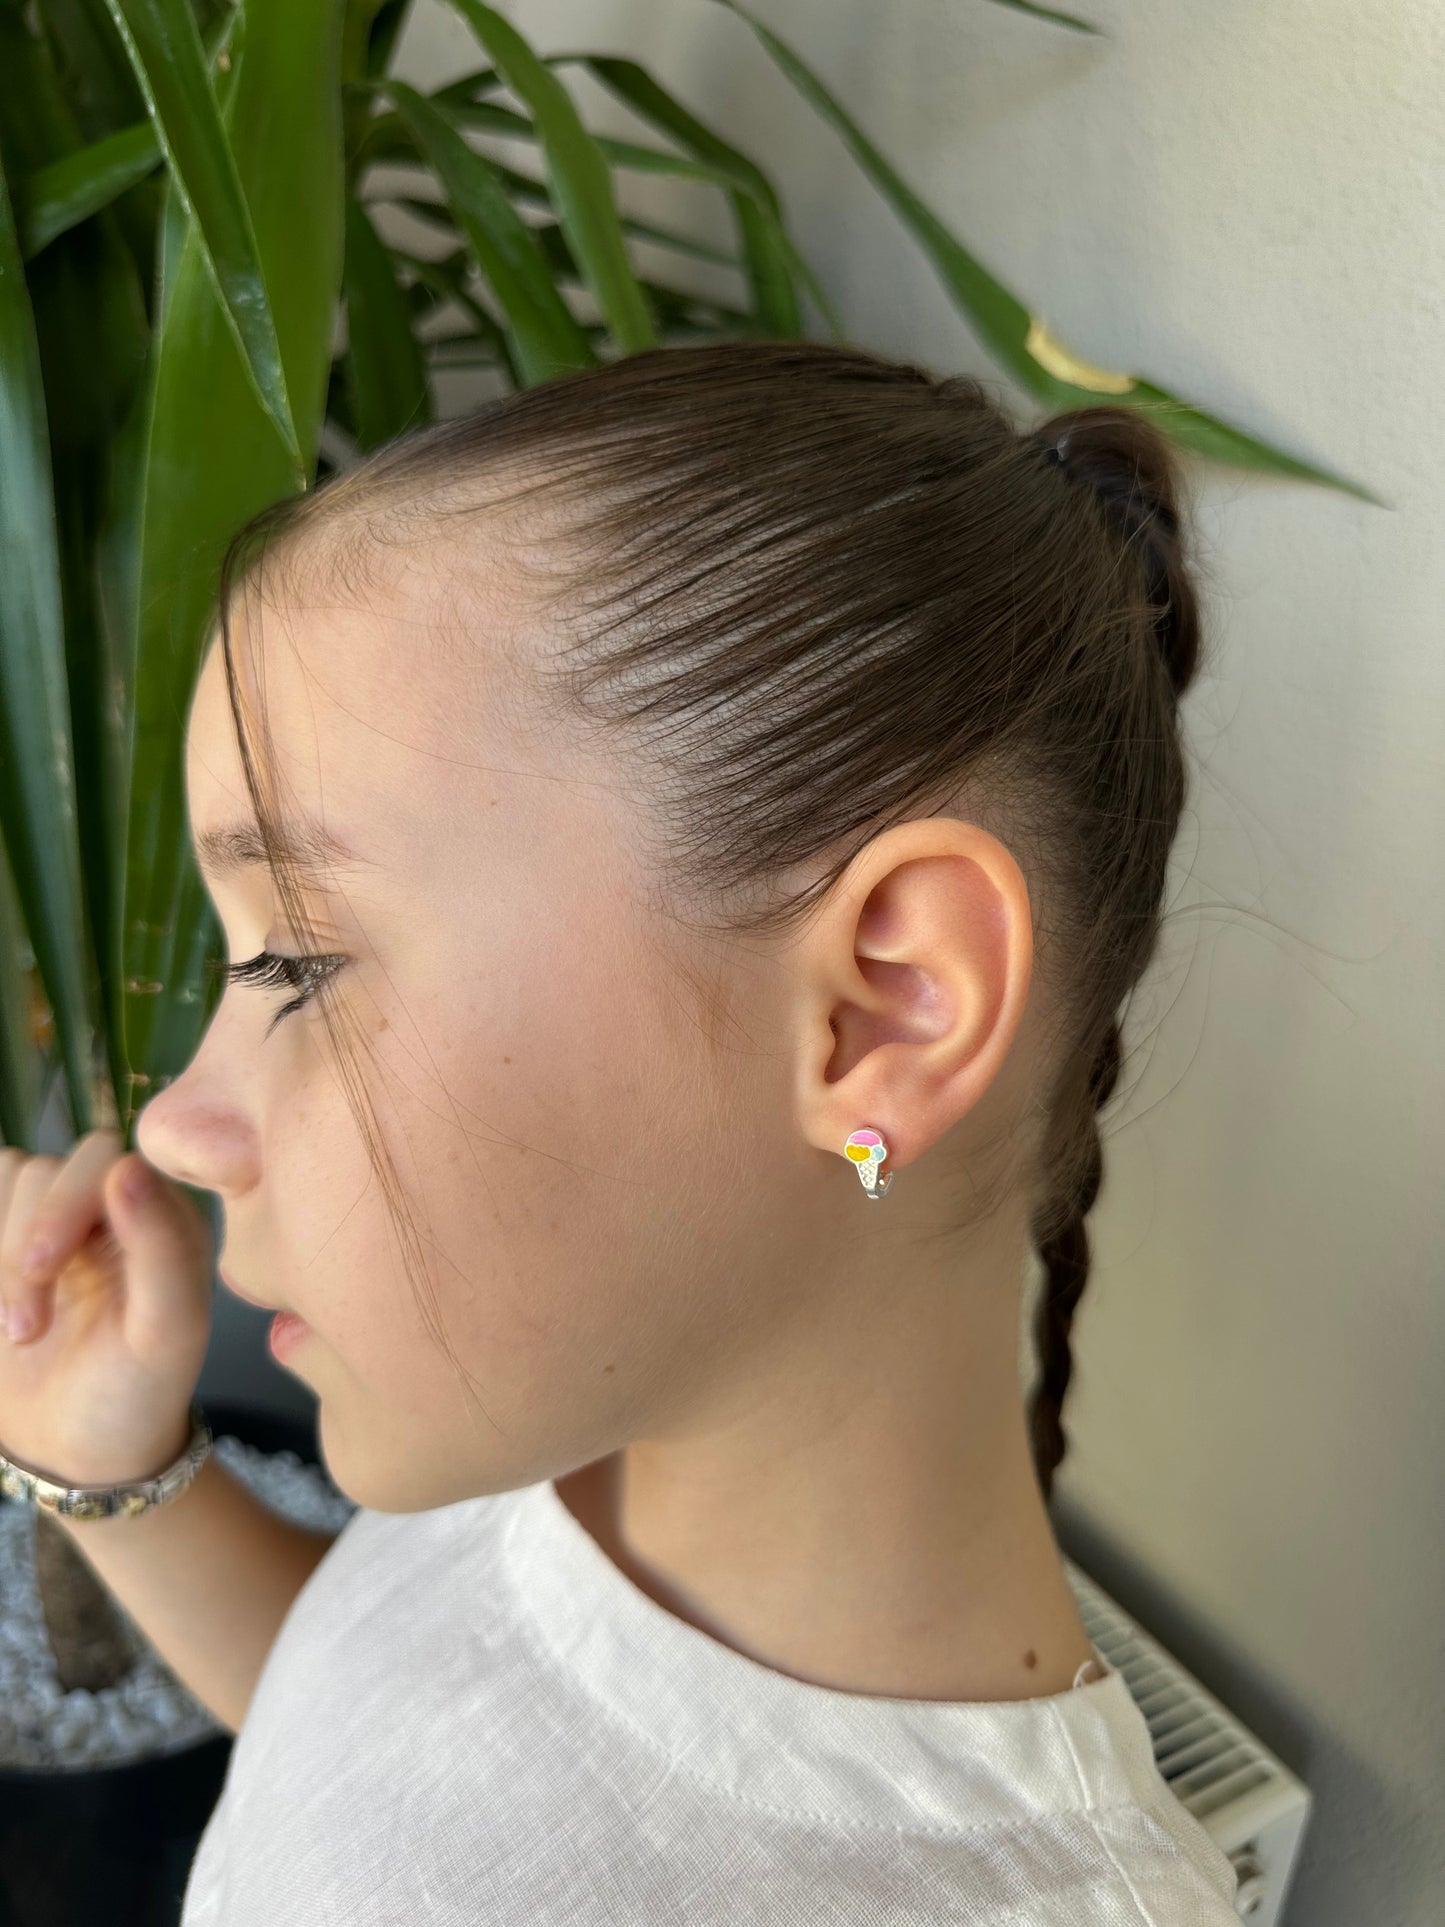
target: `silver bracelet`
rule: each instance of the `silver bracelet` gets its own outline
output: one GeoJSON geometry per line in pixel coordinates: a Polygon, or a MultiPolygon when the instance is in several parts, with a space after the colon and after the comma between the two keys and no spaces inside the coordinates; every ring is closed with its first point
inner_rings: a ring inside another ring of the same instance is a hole
{"type": "Polygon", "coordinates": [[[175,1462],[159,1474],[134,1482],[109,1485],[69,1485],[7,1457],[0,1448],[0,1494],[58,1515],[85,1520],[103,1519],[115,1516],[133,1517],[172,1501],[190,1484],[211,1450],[212,1433],[198,1404],[190,1406],[191,1433],[186,1449],[175,1462]]]}

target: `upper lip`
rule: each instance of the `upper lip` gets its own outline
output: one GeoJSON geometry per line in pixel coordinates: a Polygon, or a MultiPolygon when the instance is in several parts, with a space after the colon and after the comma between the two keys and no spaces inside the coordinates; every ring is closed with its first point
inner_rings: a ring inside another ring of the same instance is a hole
{"type": "Polygon", "coordinates": [[[275,1311],[281,1308],[255,1298],[239,1286],[224,1268],[218,1267],[218,1274],[222,1282],[234,1295],[263,1309],[275,1311]]]}

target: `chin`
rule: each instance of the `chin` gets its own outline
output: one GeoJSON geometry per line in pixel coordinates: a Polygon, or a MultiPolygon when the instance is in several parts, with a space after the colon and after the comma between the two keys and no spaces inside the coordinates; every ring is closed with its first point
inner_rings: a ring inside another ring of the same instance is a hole
{"type": "Polygon", "coordinates": [[[323,1400],[319,1408],[319,1432],[321,1457],[334,1486],[356,1505],[375,1512],[401,1515],[431,1510],[479,1496],[488,1489],[484,1481],[444,1467],[429,1467],[419,1455],[404,1464],[367,1456],[365,1448],[355,1453],[327,1422],[327,1406],[323,1400]]]}

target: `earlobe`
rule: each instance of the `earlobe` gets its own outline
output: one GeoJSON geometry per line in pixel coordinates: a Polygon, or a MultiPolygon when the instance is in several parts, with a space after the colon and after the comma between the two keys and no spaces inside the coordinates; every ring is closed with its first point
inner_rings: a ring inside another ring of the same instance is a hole
{"type": "Polygon", "coordinates": [[[811,931],[800,963],[808,1046],[800,1063],[800,1114],[809,1142],[850,1159],[863,1177],[859,1132],[874,1134],[885,1144],[890,1180],[975,1108],[993,1085],[1017,1034],[1033,973],[1032,915],[1027,884],[1010,851],[982,826],[951,818],[926,818],[895,826],[868,844],[837,884],[811,931]]]}

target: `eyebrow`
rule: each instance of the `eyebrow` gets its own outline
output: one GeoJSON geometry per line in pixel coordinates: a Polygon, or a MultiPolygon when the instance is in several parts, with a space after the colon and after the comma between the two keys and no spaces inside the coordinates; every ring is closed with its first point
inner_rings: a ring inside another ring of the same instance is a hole
{"type": "MultiPolygon", "coordinates": [[[[324,884],[329,871],[337,867],[355,869],[367,864],[329,828],[309,816],[291,818],[276,827],[280,856],[293,867],[300,880],[313,886],[324,884]]],[[[253,868],[269,868],[269,856],[256,823],[242,819],[199,830],[193,838],[199,868],[212,879],[232,875],[253,868]]]]}

